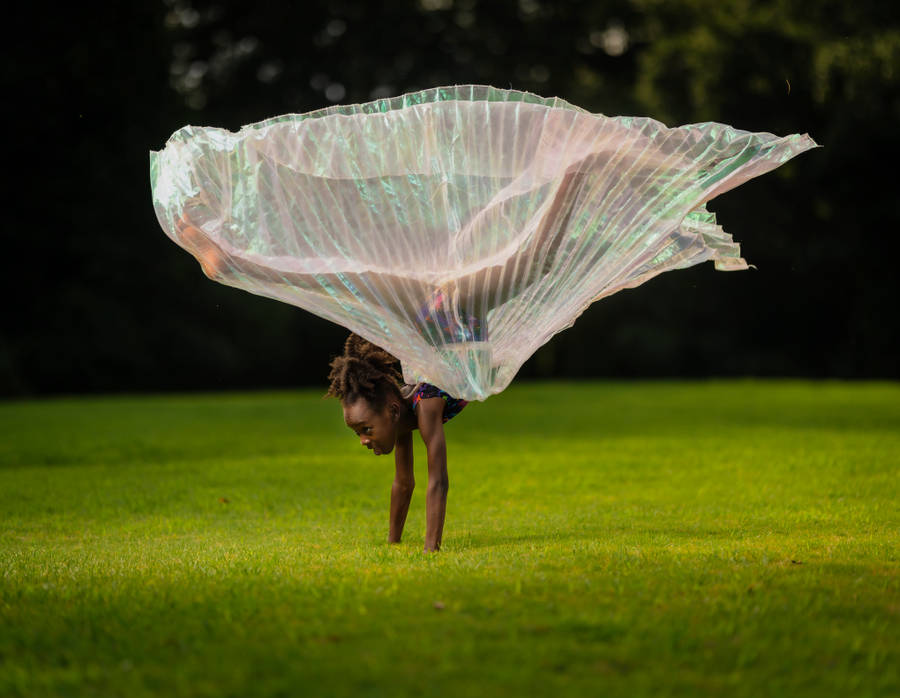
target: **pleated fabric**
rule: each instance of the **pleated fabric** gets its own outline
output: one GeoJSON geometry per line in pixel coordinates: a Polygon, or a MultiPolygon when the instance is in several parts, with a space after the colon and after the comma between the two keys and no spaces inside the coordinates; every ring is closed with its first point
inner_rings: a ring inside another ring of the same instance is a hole
{"type": "Polygon", "coordinates": [[[739,130],[716,122],[669,128],[654,119],[595,115],[559,99],[487,86],[468,85],[435,88],[388,99],[274,118],[244,127],[238,132],[189,125],[174,133],[162,151],[150,153],[153,203],[165,234],[200,259],[206,273],[219,282],[294,305],[342,325],[397,356],[407,383],[428,382],[464,400],[482,400],[505,389],[526,359],[555,334],[568,327],[595,300],[638,285],[660,273],[712,260],[720,271],[748,268],[737,246],[704,205],[711,199],[817,145],[806,135],[778,136],[739,130]]]}

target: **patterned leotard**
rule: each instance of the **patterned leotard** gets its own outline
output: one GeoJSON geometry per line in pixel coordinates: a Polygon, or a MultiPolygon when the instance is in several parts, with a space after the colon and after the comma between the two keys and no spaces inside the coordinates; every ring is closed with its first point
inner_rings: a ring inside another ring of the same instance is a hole
{"type": "Polygon", "coordinates": [[[436,289],[429,300],[419,310],[416,317],[427,338],[433,343],[440,345],[447,343],[453,343],[477,341],[488,341],[487,324],[478,316],[468,314],[466,308],[459,308],[454,312],[453,301],[448,293],[442,289],[436,289]]]}
{"type": "Polygon", "coordinates": [[[445,423],[461,412],[464,407],[468,404],[468,401],[453,397],[446,392],[431,384],[423,382],[410,387],[411,392],[410,397],[414,412],[418,405],[419,401],[426,398],[439,397],[443,398],[445,402],[443,413],[443,422],[445,423]]]}

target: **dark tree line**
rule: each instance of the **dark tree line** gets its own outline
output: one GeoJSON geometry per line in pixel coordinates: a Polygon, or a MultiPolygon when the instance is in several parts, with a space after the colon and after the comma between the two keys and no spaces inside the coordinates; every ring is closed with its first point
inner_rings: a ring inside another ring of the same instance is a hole
{"type": "Polygon", "coordinates": [[[709,265],[664,275],[635,290],[622,292],[597,304],[524,366],[521,376],[649,376],[771,375],[898,378],[897,227],[900,211],[894,190],[900,109],[900,18],[892,3],[776,0],[753,3],[706,0],[630,0],[549,2],[542,0],[320,0],[304,3],[146,2],[57,8],[9,18],[11,46],[4,69],[9,125],[4,292],[6,307],[0,340],[0,393],[10,395],[75,392],[324,384],[327,359],[340,348],[345,330],[299,310],[209,282],[194,261],[162,235],[149,202],[148,150],[161,148],[172,131],[187,123],[233,128],[280,113],[306,111],[339,102],[355,102],[441,84],[485,83],[559,96],[598,113],[648,115],[673,124],[710,120],[777,133],[808,132],[823,146],[715,201],[710,206],[758,270],[732,274],[715,273],[709,265]]]}

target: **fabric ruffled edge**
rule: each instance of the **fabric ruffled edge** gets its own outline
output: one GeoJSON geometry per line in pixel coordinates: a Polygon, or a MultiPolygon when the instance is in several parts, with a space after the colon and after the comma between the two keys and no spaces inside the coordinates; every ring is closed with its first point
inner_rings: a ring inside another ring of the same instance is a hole
{"type": "Polygon", "coordinates": [[[731,271],[746,270],[751,266],[741,257],[740,244],[735,242],[730,234],[726,233],[722,226],[717,223],[716,214],[709,211],[703,205],[687,213],[679,227],[682,234],[697,236],[712,253],[712,260],[717,271],[731,271]]]}

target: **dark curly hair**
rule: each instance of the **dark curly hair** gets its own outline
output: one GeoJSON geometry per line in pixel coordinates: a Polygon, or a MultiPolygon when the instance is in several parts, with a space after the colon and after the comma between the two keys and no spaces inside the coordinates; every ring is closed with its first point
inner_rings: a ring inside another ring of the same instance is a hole
{"type": "Polygon", "coordinates": [[[345,342],[343,355],[335,357],[330,364],[331,370],[328,377],[331,385],[324,397],[338,397],[345,406],[355,403],[358,399],[363,398],[376,410],[382,410],[390,395],[400,396],[400,388],[404,382],[399,367],[399,361],[390,353],[355,334],[351,333],[345,342]]]}

